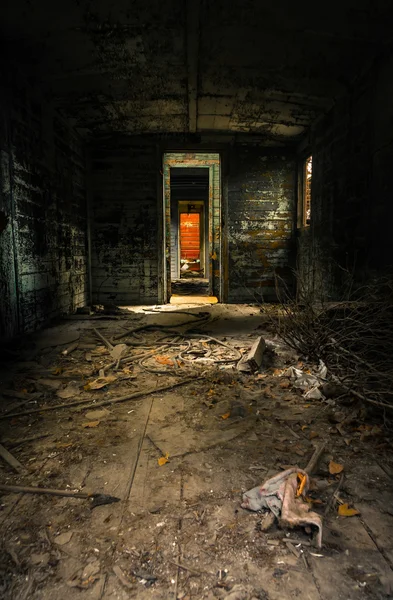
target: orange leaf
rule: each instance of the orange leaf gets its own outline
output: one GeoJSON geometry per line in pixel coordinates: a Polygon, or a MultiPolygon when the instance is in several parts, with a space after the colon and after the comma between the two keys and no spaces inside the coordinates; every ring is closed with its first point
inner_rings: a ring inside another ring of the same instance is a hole
{"type": "Polygon", "coordinates": [[[313,431],[311,431],[309,437],[310,441],[311,440],[319,436],[319,434],[317,432],[313,431]]]}
{"type": "Polygon", "coordinates": [[[290,386],[290,382],[288,381],[284,381],[280,383],[280,388],[285,389],[289,388],[290,386]]]}
{"type": "Polygon", "coordinates": [[[341,473],[344,469],[344,465],[330,461],[329,466],[329,473],[333,475],[341,473]]]}
{"type": "Polygon", "coordinates": [[[308,428],[308,425],[302,425],[301,428],[302,432],[303,431],[308,428]]]}
{"type": "Polygon", "coordinates": [[[304,491],[305,486],[307,482],[307,477],[302,475],[303,474],[299,473],[298,472],[297,477],[300,483],[297,490],[296,495],[296,497],[298,497],[302,495],[304,491]]]}
{"type": "Polygon", "coordinates": [[[165,456],[160,457],[158,460],[159,467],[160,466],[162,466],[169,462],[169,454],[167,453],[166,452],[165,456]]]}
{"type": "Polygon", "coordinates": [[[345,504],[340,505],[338,509],[338,513],[340,516],[349,517],[357,515],[361,514],[360,513],[357,509],[349,507],[348,503],[343,503],[345,504]]]}
{"type": "Polygon", "coordinates": [[[210,389],[207,394],[209,396],[213,395],[215,394],[215,390],[214,389],[210,389]]]}
{"type": "Polygon", "coordinates": [[[165,356],[156,356],[156,361],[161,364],[164,365],[168,365],[172,366],[173,364],[172,360],[169,357],[165,356]]]}
{"type": "Polygon", "coordinates": [[[226,418],[227,420],[230,416],[230,412],[228,412],[226,413],[222,415],[221,414],[221,418],[225,420],[226,418]]]}
{"type": "Polygon", "coordinates": [[[98,419],[97,421],[93,421],[82,424],[82,427],[85,428],[93,428],[97,427],[100,423],[100,422],[98,419]]]}

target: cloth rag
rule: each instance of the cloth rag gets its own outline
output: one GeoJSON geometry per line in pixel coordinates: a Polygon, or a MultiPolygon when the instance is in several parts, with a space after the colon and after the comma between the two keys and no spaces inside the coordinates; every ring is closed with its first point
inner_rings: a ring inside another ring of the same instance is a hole
{"type": "Polygon", "coordinates": [[[309,476],[305,471],[297,467],[292,467],[265,481],[261,486],[255,487],[243,494],[243,501],[240,507],[253,511],[258,511],[264,508],[270,510],[280,521],[281,525],[290,527],[314,525],[318,530],[316,541],[319,548],[322,546],[322,522],[320,517],[317,513],[310,511],[310,507],[301,497],[296,497],[298,485],[297,478],[297,474],[299,473],[306,477],[306,481],[303,492],[305,495],[309,487],[309,476]]]}

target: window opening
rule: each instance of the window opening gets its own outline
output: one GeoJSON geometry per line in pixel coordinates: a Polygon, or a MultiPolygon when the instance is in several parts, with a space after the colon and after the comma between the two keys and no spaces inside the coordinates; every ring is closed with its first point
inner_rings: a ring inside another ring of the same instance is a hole
{"type": "Polygon", "coordinates": [[[309,156],[305,161],[304,165],[303,182],[304,180],[303,201],[303,224],[306,226],[310,225],[311,219],[311,198],[312,176],[312,156],[309,156]]]}

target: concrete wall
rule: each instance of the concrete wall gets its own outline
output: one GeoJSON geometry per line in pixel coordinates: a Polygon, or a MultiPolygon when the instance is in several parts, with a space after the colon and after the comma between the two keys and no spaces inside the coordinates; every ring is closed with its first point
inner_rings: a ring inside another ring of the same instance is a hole
{"type": "Polygon", "coordinates": [[[360,281],[367,279],[371,273],[382,272],[393,265],[393,240],[392,236],[393,208],[393,180],[391,174],[393,159],[393,58],[384,58],[374,65],[315,127],[310,136],[309,148],[313,156],[311,228],[300,236],[300,252],[303,275],[310,275],[309,280],[327,299],[340,297],[340,290],[348,276],[345,271],[354,275],[360,281]]]}
{"type": "Polygon", "coordinates": [[[82,143],[78,136],[52,108],[39,93],[26,83],[21,74],[2,71],[2,93],[0,101],[0,289],[1,298],[0,337],[7,338],[39,328],[49,319],[74,311],[77,306],[86,304],[87,295],[85,160],[82,143]]]}
{"type": "Polygon", "coordinates": [[[291,289],[293,285],[292,269],[295,260],[294,227],[296,164],[294,154],[281,150],[247,146],[239,146],[232,149],[229,160],[228,185],[228,215],[227,219],[229,252],[229,302],[258,301],[272,301],[276,300],[274,274],[281,276],[291,289]]]}
{"type": "MultiPolygon", "coordinates": [[[[115,137],[102,140],[91,148],[92,254],[93,300],[100,303],[131,304],[160,302],[160,261],[163,265],[162,215],[162,147],[152,138],[115,137]]],[[[239,144],[231,148],[221,148],[226,171],[222,177],[225,191],[221,206],[213,206],[215,251],[213,270],[216,290],[220,290],[222,277],[222,299],[231,302],[275,300],[274,273],[278,273],[292,286],[292,268],[294,264],[294,251],[296,163],[294,151],[239,144]],[[222,243],[217,228],[221,222],[224,232],[222,243]]],[[[204,147],[201,154],[177,151],[172,155],[178,167],[182,161],[209,160],[209,151],[204,147]]],[[[169,185],[169,168],[174,164],[164,166],[169,185]]],[[[222,189],[218,178],[215,189],[222,189]]]]}

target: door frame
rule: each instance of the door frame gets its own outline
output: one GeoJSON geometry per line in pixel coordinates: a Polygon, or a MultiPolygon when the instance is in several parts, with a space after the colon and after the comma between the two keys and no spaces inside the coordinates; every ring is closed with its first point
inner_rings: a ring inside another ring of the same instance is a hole
{"type": "Polygon", "coordinates": [[[204,215],[208,220],[208,246],[206,250],[209,256],[208,265],[209,293],[216,296],[219,302],[222,302],[223,286],[222,282],[224,267],[222,259],[222,207],[221,184],[221,158],[219,153],[213,152],[164,152],[163,157],[163,244],[164,258],[162,262],[163,272],[163,303],[169,302],[171,295],[171,201],[170,178],[170,169],[178,167],[194,167],[209,168],[209,186],[208,205],[204,215]]]}

